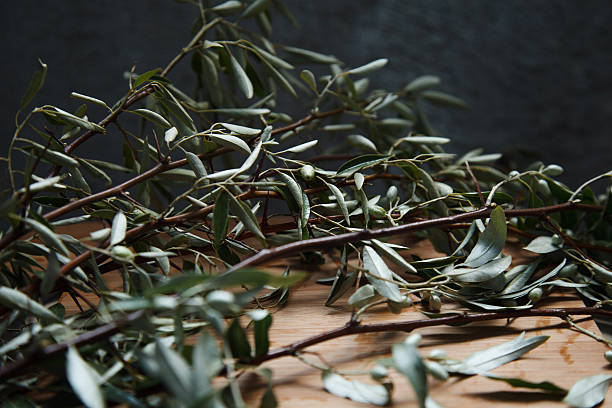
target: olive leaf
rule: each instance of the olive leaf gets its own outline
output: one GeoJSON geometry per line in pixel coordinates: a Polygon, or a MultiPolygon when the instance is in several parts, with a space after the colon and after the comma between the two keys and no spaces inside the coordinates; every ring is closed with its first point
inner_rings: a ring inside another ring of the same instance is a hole
{"type": "Polygon", "coordinates": [[[72,388],[81,401],[89,408],[104,408],[106,405],[99,384],[100,376],[92,367],[85,362],[74,347],[70,346],[66,354],[66,376],[72,388]]]}
{"type": "Polygon", "coordinates": [[[548,336],[537,336],[529,338],[525,338],[524,332],[515,339],[481,351],[477,351],[458,363],[451,364],[447,367],[449,372],[453,372],[468,375],[478,374],[492,370],[509,362],[513,361],[542,344],[550,337],[548,336]]]}
{"type": "Polygon", "coordinates": [[[365,384],[355,380],[348,380],[342,376],[330,370],[324,370],[322,373],[322,379],[325,389],[332,394],[358,402],[381,406],[387,405],[390,401],[390,397],[388,389],[384,386],[379,384],[375,385],[365,384]]]}
{"type": "Polygon", "coordinates": [[[374,249],[368,246],[364,246],[362,255],[364,268],[369,272],[366,276],[368,280],[374,287],[378,293],[390,300],[396,302],[401,302],[403,298],[399,290],[398,285],[392,282],[393,276],[392,272],[374,249]]]}
{"type": "Polygon", "coordinates": [[[600,374],[581,379],[573,385],[563,400],[567,404],[573,407],[580,408],[589,408],[595,406],[604,400],[611,382],[612,382],[612,375],[600,374]]]}
{"type": "Polygon", "coordinates": [[[421,357],[417,349],[414,345],[405,343],[395,344],[392,348],[393,367],[402,374],[408,378],[416,395],[420,408],[426,407],[426,401],[428,394],[426,368],[421,357]]]}
{"type": "Polygon", "coordinates": [[[498,205],[491,213],[489,223],[482,234],[474,247],[463,264],[468,267],[478,267],[490,261],[499,255],[506,242],[507,230],[505,217],[503,209],[498,205]]]}

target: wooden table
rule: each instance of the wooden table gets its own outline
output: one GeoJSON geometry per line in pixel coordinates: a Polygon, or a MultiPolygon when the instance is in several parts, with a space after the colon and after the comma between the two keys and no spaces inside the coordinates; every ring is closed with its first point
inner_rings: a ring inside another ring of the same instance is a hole
{"type": "MultiPolygon", "coordinates": [[[[561,387],[568,389],[578,380],[587,376],[603,373],[610,373],[612,368],[603,357],[606,346],[585,335],[568,329],[564,321],[553,317],[519,318],[509,324],[504,319],[458,327],[442,326],[419,329],[422,339],[420,350],[424,356],[434,349],[444,349],[451,358],[461,359],[472,353],[512,339],[525,330],[526,336],[549,335],[550,340],[520,359],[494,370],[495,374],[522,378],[533,382],[550,381],[561,387]]],[[[308,280],[291,289],[288,304],[273,314],[273,324],[270,330],[271,350],[344,325],[350,316],[350,310],[346,305],[347,294],[332,307],[323,306],[330,287],[316,284],[317,278],[333,276],[335,265],[326,265],[319,271],[310,271],[308,280]]],[[[553,407],[566,405],[544,393],[511,387],[505,383],[491,380],[478,376],[464,378],[452,377],[444,383],[430,378],[429,387],[431,396],[444,407],[518,407],[527,404],[531,407],[553,407]]],[[[274,390],[281,407],[305,407],[332,406],[336,408],[367,406],[328,393],[324,390],[319,370],[309,367],[293,357],[284,357],[262,364],[273,371],[274,390]]],[[[316,353],[324,358],[325,363],[341,370],[370,369],[379,358],[390,357],[391,346],[405,339],[409,334],[389,332],[346,336],[311,347],[307,351],[316,353]]],[[[390,314],[383,305],[365,313],[363,323],[424,319],[423,315],[416,310],[416,306],[407,309],[400,315],[390,314]]],[[[390,370],[395,387],[392,406],[416,408],[417,404],[408,380],[390,370]]],[[[245,399],[253,406],[257,406],[265,388],[258,376],[249,373],[240,377],[245,399]]],[[[541,307],[583,307],[583,303],[569,290],[549,298],[537,305],[541,307]]],[[[411,252],[424,256],[437,256],[425,240],[411,245],[411,252]]],[[[592,318],[579,321],[582,327],[599,333],[592,318]]],[[[117,275],[109,281],[110,286],[119,289],[121,285],[117,275]]],[[[63,302],[70,312],[75,307],[69,297],[65,296],[63,302]]],[[[317,362],[317,355],[307,353],[305,357],[317,362]]],[[[612,406],[612,399],[601,406],[612,406]]],[[[367,376],[357,378],[369,382],[367,376]]]]}

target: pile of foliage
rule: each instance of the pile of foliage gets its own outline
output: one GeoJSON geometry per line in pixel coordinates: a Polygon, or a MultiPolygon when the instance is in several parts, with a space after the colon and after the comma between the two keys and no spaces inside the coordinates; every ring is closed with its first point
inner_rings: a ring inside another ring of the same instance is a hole
{"type": "MultiPolygon", "coordinates": [[[[136,407],[245,406],[236,377],[247,369],[270,381],[260,406],[277,406],[270,371],[259,365],[282,356],[299,357],[303,348],[341,336],[372,331],[397,330],[409,332],[419,327],[528,316],[558,316],[577,329],[571,315],[610,317],[612,230],[612,192],[607,184],[599,195],[590,190],[592,182],[609,183],[612,171],[592,178],[573,191],[555,178],[564,171],[559,165],[536,162],[524,169],[511,171],[498,163],[501,155],[474,150],[460,157],[443,150],[450,139],[435,134],[422,107],[429,104],[465,109],[464,101],[438,90],[439,78],[423,75],[392,91],[371,88],[369,75],[386,67],[387,58],[351,68],[333,56],[269,41],[272,17],[294,19],[280,0],[232,0],[210,7],[194,0],[193,38],[164,69],[127,73],[127,93],[114,104],[76,92],[70,94],[84,103],[73,112],[48,104],[24,113],[45,81],[47,67],[43,62],[23,98],[6,159],[10,187],[2,193],[0,212],[5,227],[0,240],[0,394],[9,406],[102,406],[119,403],[136,407]],[[276,350],[270,350],[268,334],[274,311],[287,300],[291,286],[305,277],[297,271],[267,272],[262,263],[290,256],[311,264],[329,262],[339,265],[325,305],[343,302],[355,310],[345,326],[276,350]],[[445,256],[426,260],[403,255],[405,248],[388,240],[402,233],[428,239],[445,256]],[[388,325],[363,324],[371,307],[384,304],[395,314],[416,306],[427,318],[388,325]],[[539,300],[560,288],[577,291],[590,307],[567,309],[538,309],[539,300]],[[123,155],[115,163],[78,155],[83,143],[122,144],[123,155]],[[512,265],[512,258],[502,253],[508,233],[517,236],[534,256],[528,264],[512,265]],[[168,77],[175,65],[190,61],[194,74],[194,89],[179,90],[168,77]],[[279,102],[286,94],[298,98],[305,111],[298,119],[290,117],[279,102]],[[67,293],[82,309],[68,316],[59,298],[67,293]],[[121,276],[122,290],[109,288],[105,274],[121,276]],[[463,313],[447,307],[450,303],[462,305],[463,313]]],[[[424,357],[418,352],[419,335],[413,334],[370,370],[370,383],[350,380],[330,366],[320,366],[324,388],[337,396],[378,405],[391,404],[390,369],[406,375],[422,408],[439,406],[427,394],[427,376],[445,379],[452,375],[481,375],[556,396],[567,392],[564,401],[573,406],[591,406],[603,400],[612,376],[600,374],[579,381],[569,392],[552,384],[500,377],[489,371],[544,343],[546,336],[518,338],[456,362],[440,351],[424,357]]]]}

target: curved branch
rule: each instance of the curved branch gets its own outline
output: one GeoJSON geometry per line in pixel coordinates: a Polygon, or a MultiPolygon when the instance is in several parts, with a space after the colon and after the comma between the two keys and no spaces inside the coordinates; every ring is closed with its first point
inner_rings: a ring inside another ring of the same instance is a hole
{"type": "Polygon", "coordinates": [[[286,356],[290,356],[307,347],[344,336],[363,333],[386,332],[394,331],[409,332],[419,328],[444,325],[464,324],[485,321],[527,317],[550,316],[557,317],[564,319],[570,316],[583,315],[612,318],[612,311],[594,307],[585,307],[581,308],[561,308],[514,310],[507,310],[495,312],[475,313],[465,313],[452,316],[419,320],[369,324],[362,324],[352,321],[343,326],[271,351],[246,362],[252,365],[258,365],[266,361],[286,356]]]}

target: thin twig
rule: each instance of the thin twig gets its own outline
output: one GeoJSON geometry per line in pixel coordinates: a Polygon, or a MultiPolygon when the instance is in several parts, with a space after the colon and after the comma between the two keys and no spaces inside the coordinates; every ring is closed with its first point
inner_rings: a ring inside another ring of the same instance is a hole
{"type": "Polygon", "coordinates": [[[474,183],[478,193],[479,198],[481,202],[481,206],[483,207],[487,204],[485,204],[485,199],[483,195],[478,181],[471,169],[468,159],[465,162],[466,169],[471,177],[474,183]]]}

